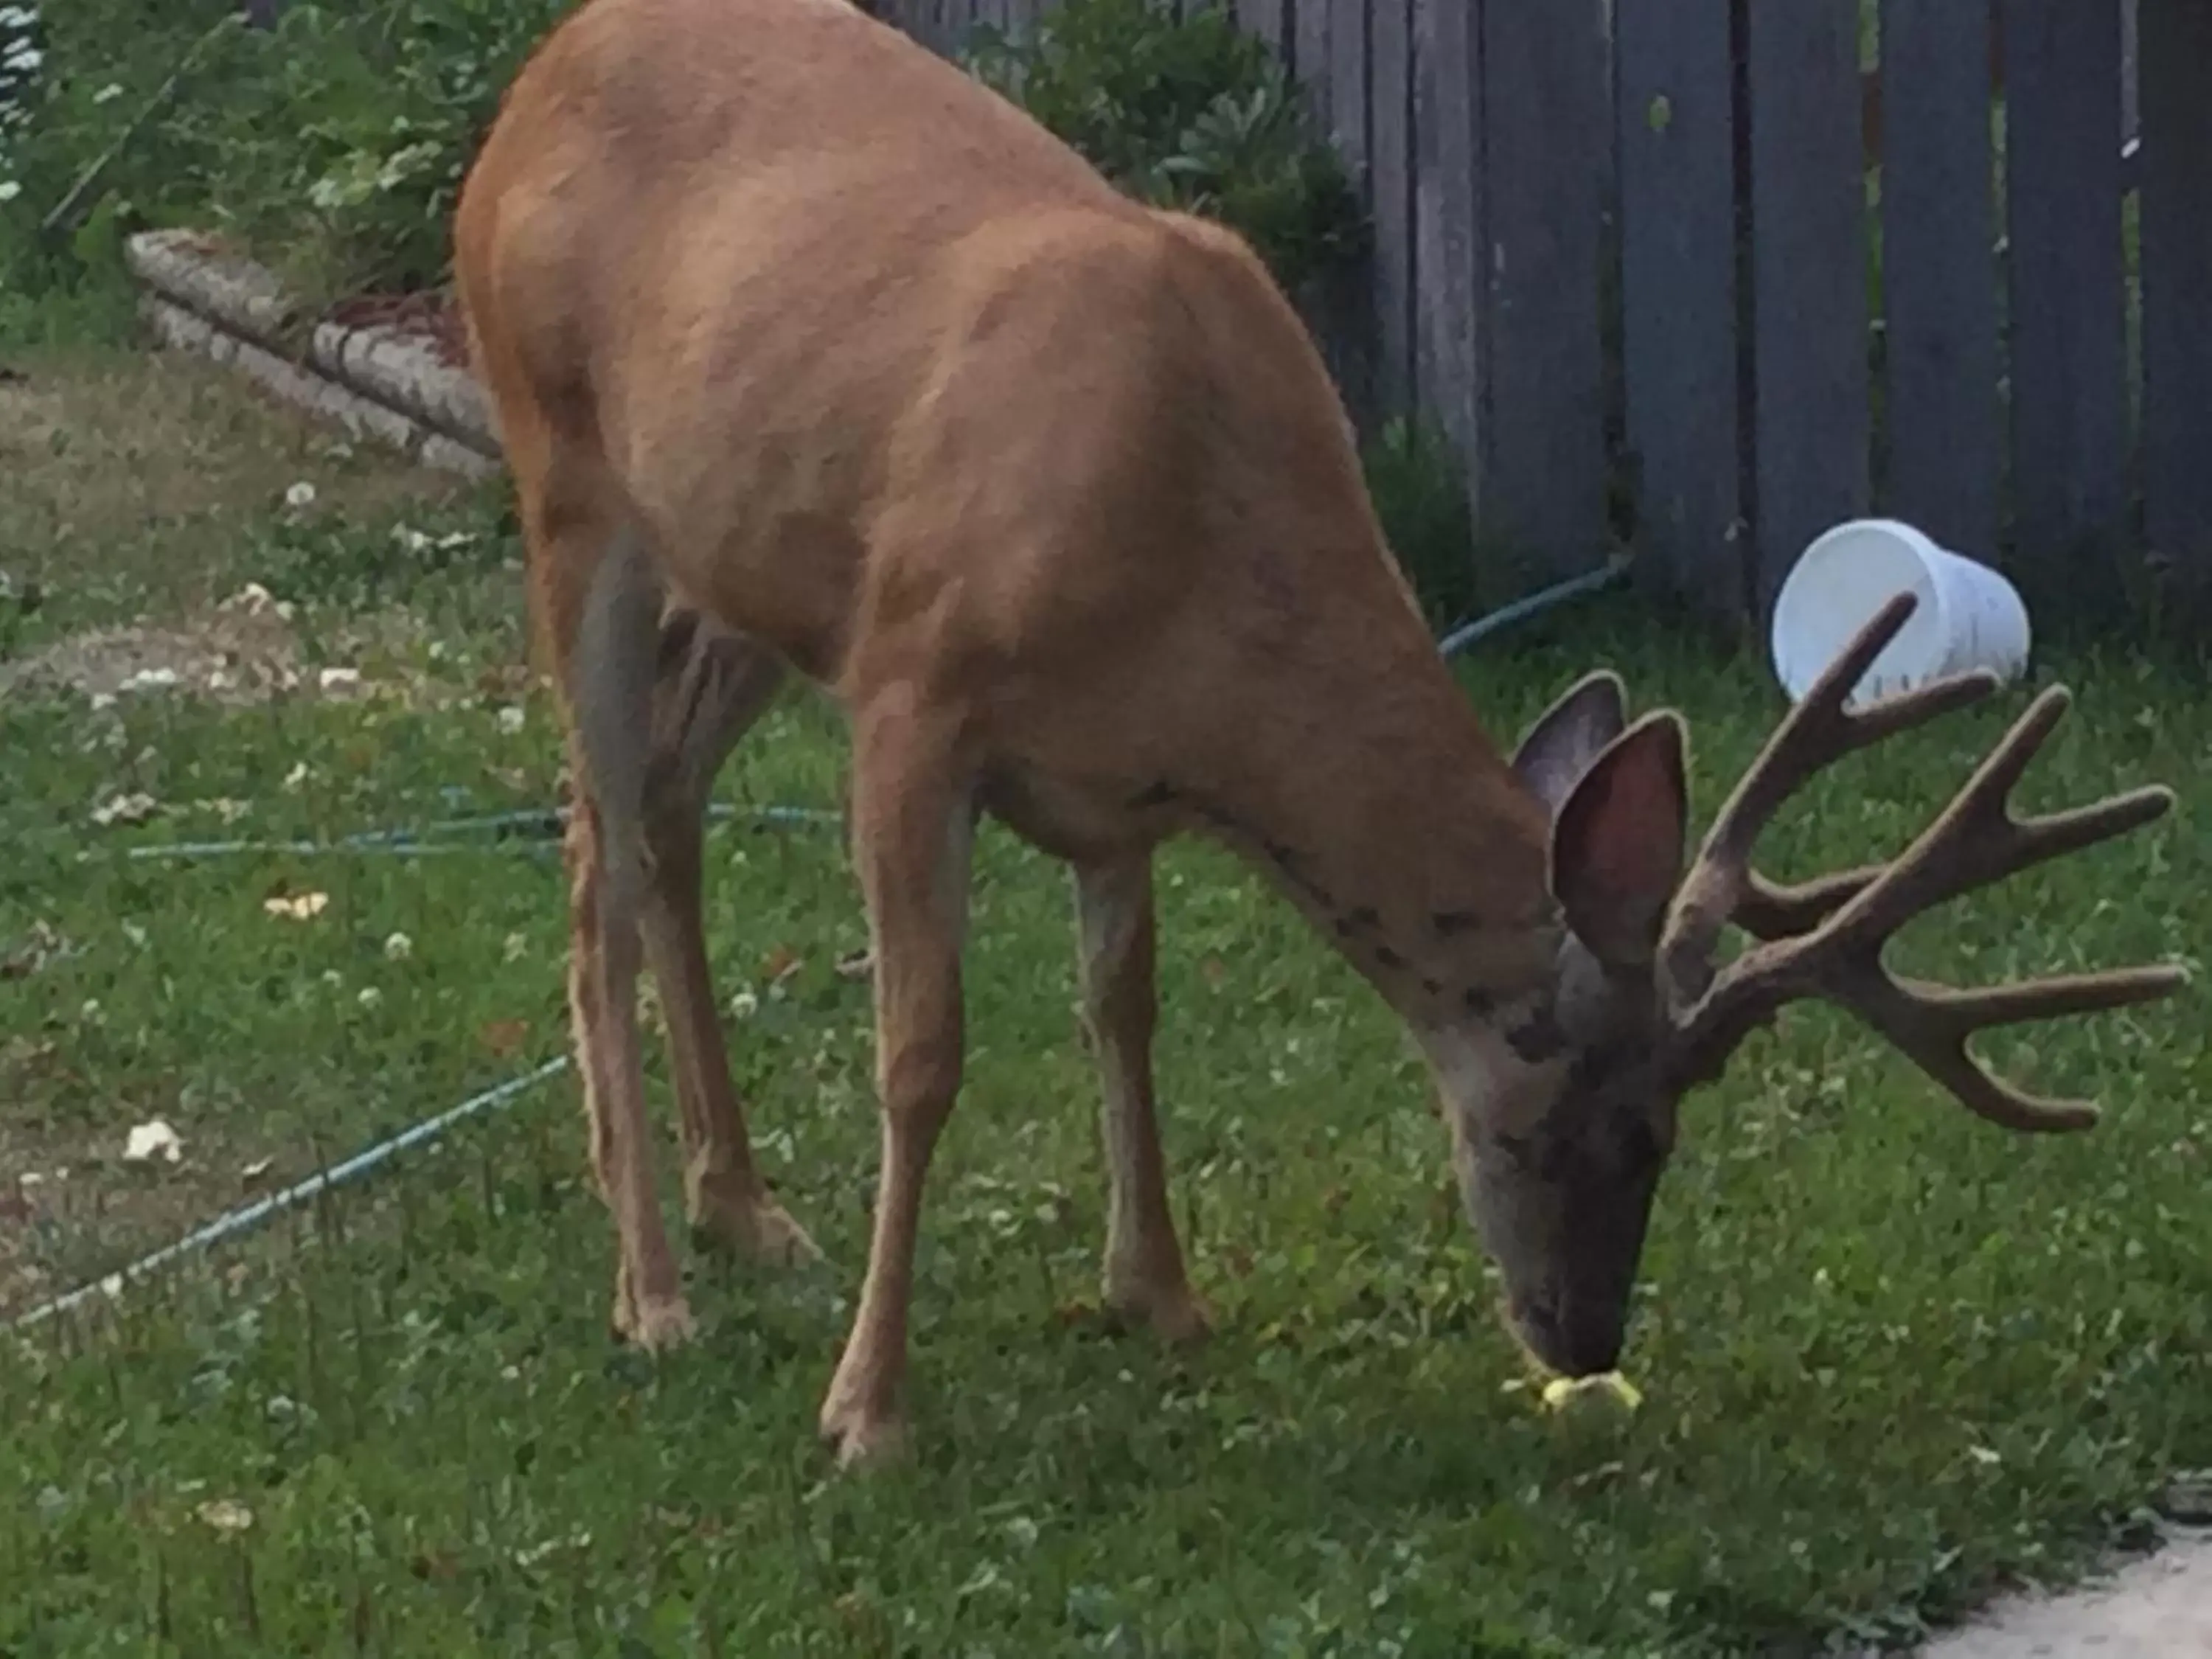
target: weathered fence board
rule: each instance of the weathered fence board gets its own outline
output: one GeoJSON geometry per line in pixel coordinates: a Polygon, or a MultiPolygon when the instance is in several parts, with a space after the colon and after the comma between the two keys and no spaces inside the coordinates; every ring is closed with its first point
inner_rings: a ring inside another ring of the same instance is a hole
{"type": "Polygon", "coordinates": [[[1288,32],[1293,0],[1237,0],[1236,15],[1240,25],[1285,56],[1287,62],[1290,42],[1288,32]]]}
{"type": "Polygon", "coordinates": [[[1709,611],[1737,613],[1747,599],[1747,550],[1737,532],[1739,449],[1731,50],[1729,8],[1711,0],[1630,0],[1616,11],[1615,59],[1621,228],[1622,343],[1626,439],[1638,482],[1638,524],[1649,578],[1709,611]]]}
{"type": "Polygon", "coordinates": [[[1881,179],[1881,259],[1886,350],[1886,494],[1887,509],[1920,526],[1948,547],[1995,562],[2002,463],[1996,240],[1997,230],[1990,120],[1989,0],[1885,0],[1881,18],[1881,65],[1885,120],[1881,179]]]}
{"type": "Polygon", "coordinates": [[[1329,85],[1328,125],[1346,163],[1356,179],[1364,180],[1368,159],[1368,87],[1369,83],[1368,19],[1369,0],[1326,0],[1330,14],[1327,76],[1329,85]]]}
{"type": "Polygon", "coordinates": [[[1610,143],[1609,103],[1602,81],[1601,12],[1597,0],[1491,0],[1480,9],[1485,191],[1484,303],[1480,496],[1485,525],[1540,568],[1559,573],[1594,565],[1603,557],[1605,453],[1599,291],[1601,147],[1610,143]]]}
{"type": "Polygon", "coordinates": [[[1411,0],[1370,0],[1370,155],[1375,248],[1372,283],[1376,314],[1375,397],[1380,408],[1390,413],[1405,412],[1413,402],[1414,381],[1413,337],[1416,286],[1413,119],[1411,0]]]}
{"type": "Polygon", "coordinates": [[[2045,587],[2089,601],[2110,586],[2087,575],[2084,562],[2110,558],[2124,506],[2127,425],[2121,210],[2118,8],[2110,0],[2002,0],[2007,92],[2006,131],[2011,403],[2011,495],[2018,561],[2045,587]]]}
{"type": "Polygon", "coordinates": [[[2212,586],[2212,9],[2204,0],[2141,0],[2141,264],[2143,311],[2142,447],[2146,528],[2150,550],[2177,562],[2182,580],[2201,593],[2212,586]]]}
{"type": "Polygon", "coordinates": [[[1762,617],[1795,560],[1811,539],[1836,520],[1864,512],[1869,495],[1869,384],[1866,227],[1856,0],[1753,0],[1748,9],[1756,515],[1756,588],[1762,617]]]}
{"type": "Polygon", "coordinates": [[[1453,439],[1462,458],[1472,463],[1476,454],[1476,251],[1480,244],[1480,177],[1476,147],[1480,119],[1472,0],[1415,0],[1416,270],[1416,394],[1422,405],[1453,439]]]}
{"type": "MultiPolygon", "coordinates": [[[[1368,14],[1370,0],[1325,0],[1330,10],[1328,76],[1329,86],[1328,129],[1356,185],[1364,198],[1370,185],[1368,14]]],[[[1334,368],[1353,418],[1365,429],[1374,420],[1374,334],[1370,294],[1349,287],[1333,296],[1337,303],[1327,326],[1334,368]]]]}
{"type": "Polygon", "coordinates": [[[1297,0],[1290,27],[1293,65],[1316,115],[1325,125],[1329,115],[1332,78],[1328,69],[1330,56],[1333,0],[1297,0]]]}
{"type": "Polygon", "coordinates": [[[919,0],[927,11],[931,43],[935,50],[948,53],[955,49],[959,26],[957,15],[968,0],[919,0]]]}
{"type": "Polygon", "coordinates": [[[2123,139],[2131,141],[2138,136],[2140,125],[2138,65],[2140,59],[2138,39],[2140,0],[2119,0],[2122,58],[2122,82],[2121,88],[2123,139]]]}

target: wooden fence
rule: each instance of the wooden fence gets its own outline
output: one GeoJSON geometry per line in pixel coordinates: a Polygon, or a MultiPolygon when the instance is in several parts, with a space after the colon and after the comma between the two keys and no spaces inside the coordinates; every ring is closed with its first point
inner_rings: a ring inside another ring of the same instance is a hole
{"type": "MultiPolygon", "coordinates": [[[[1759,614],[1805,543],[1834,520],[1874,509],[1908,517],[1955,549],[2006,565],[2032,587],[2091,603],[2144,572],[2212,589],[2212,0],[1234,0],[1239,19],[1289,61],[1362,185],[1376,233],[1358,327],[1376,411],[1425,410],[1462,446],[1487,535],[1558,574],[1592,566],[1625,532],[1656,587],[1729,620],[1759,614]]],[[[1053,0],[882,0],[875,9],[942,50],[978,21],[1022,30],[1053,0]]]]}

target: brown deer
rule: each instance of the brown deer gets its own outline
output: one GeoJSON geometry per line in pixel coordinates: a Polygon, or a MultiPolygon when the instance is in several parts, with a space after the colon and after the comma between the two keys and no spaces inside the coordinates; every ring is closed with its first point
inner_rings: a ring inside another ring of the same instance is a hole
{"type": "Polygon", "coordinates": [[[1405,1020],[1432,1062],[1465,1205],[1504,1276],[1510,1324],[1541,1363],[1578,1376],[1615,1366],[1654,1188],[1675,1140],[1677,1100],[1788,1000],[1821,996],[1853,1008],[1972,1111],[2016,1130],[2083,1127],[2094,1107],[2034,1100],[1983,1074],[1964,1045],[1980,1027],[2142,1002],[2181,982],[2161,966],[1963,994],[1894,980],[1882,946],[1911,915],[2015,870],[2147,823],[2171,804],[2157,787],[2026,823],[2007,816],[2006,793],[2068,701],[2045,691],[1935,825],[1893,863],[1789,889],[1753,873],[1751,841],[1795,787],[1839,756],[1990,692],[1967,677],[1855,711],[1844,695],[1911,608],[1893,602],[1784,723],[1687,866],[1684,726],[1670,711],[1626,724],[1618,680],[1591,675],[1502,755],[1442,661],[1377,528],[1339,399],[1309,333],[1251,251],[1224,228],[1133,204],[1022,112],[844,0],[590,0],[553,31],[510,88],[457,210],[458,283],[520,496],[538,632],[564,714],[573,775],[570,1000],[596,1173],[619,1235],[615,1327],[653,1350],[693,1328],[654,1198],[634,990],[649,963],[666,1007],[693,1222],[769,1259],[814,1253],[758,1174],[727,1069],[700,928],[701,815],[711,778],[788,667],[828,690],[850,720],[852,844],[871,924],[883,1145],[867,1274],[820,1424],[849,1463],[900,1446],[913,1264],[927,1167],[962,1079],[962,951],[973,829],[984,811],[1073,866],[1087,1014],[1103,1078],[1108,1304],[1175,1340],[1207,1328],[1173,1225],[1155,1114],[1153,848],[1182,831],[1216,837],[1256,864],[1405,1020]],[[1723,965],[1716,951],[1730,922],[1763,939],[1723,965]]]}

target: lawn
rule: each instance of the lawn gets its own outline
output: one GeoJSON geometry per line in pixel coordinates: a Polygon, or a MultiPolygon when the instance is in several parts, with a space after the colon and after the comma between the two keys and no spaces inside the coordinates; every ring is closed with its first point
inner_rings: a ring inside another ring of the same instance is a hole
{"type": "MultiPolygon", "coordinates": [[[[2107,1103],[2092,1134],[2028,1142],[1969,1118],[1844,1018],[1802,1010],[1692,1104],[1655,1223],[1628,1364],[1648,1399],[1625,1431],[1571,1434],[1540,1418],[1490,1310],[1496,1288],[1457,1213],[1420,1067],[1381,1005],[1249,874],[1196,845],[1164,859],[1160,1073],[1177,1205],[1221,1334],[1198,1356],[1172,1357],[1093,1316],[1103,1200],[1062,874],[994,830],[981,841],[971,957],[969,1082],[934,1170],[918,1277],[914,1465],[866,1480],[835,1476],[811,1428],[862,1266],[875,1148],[867,991],[836,971],[864,933],[838,836],[728,819],[715,831],[708,933],[767,1167],[831,1263],[789,1281],[696,1260],[700,1343],[655,1364],[609,1344],[611,1226],[587,1186],[574,1081],[566,1076],[198,1266],[0,1349],[0,1654],[1047,1655],[1706,1656],[1838,1652],[1911,1636],[2014,1577],[2062,1578],[2115,1541],[2141,1540],[2166,1480],[2212,1462],[2212,1121],[2198,995],[1992,1045],[2017,1075],[2107,1103]]],[[[526,840],[437,854],[128,855],[183,840],[320,838],[553,802],[558,745],[521,660],[518,586],[497,491],[453,489],[306,432],[200,370],[91,348],[16,358],[0,392],[0,1308],[18,1311],[223,1208],[562,1052],[564,916],[556,865],[526,840]],[[168,664],[181,648],[99,633],[134,621],[196,639],[252,615],[279,696],[118,688],[102,651],[168,664]],[[180,1163],[125,1165],[127,1130],[158,1116],[182,1139],[180,1163]],[[219,609],[250,581],[294,610],[219,609]]],[[[2029,808],[2160,780],[2183,794],[2173,820],[1965,903],[1906,939],[1905,965],[1961,980],[2192,954],[2212,926],[2205,682],[2113,651],[2045,663],[2081,700],[2023,792],[2029,808]]],[[[1615,599],[1497,638],[1466,671],[1469,691],[1502,738],[1595,662],[1692,717],[1698,799],[1709,811],[1779,708],[1764,668],[1664,635],[1615,599]]],[[[1776,833],[1768,861],[1789,874],[1899,847],[2031,691],[1830,777],[1776,833]]],[[[733,760],[720,788],[731,805],[838,805],[842,737],[823,707],[795,696],[733,760]]]]}

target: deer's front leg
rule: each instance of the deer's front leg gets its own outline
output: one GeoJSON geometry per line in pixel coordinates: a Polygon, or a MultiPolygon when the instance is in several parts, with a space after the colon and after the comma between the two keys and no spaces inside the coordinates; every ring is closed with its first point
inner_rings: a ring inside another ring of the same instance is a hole
{"type": "Polygon", "coordinates": [[[972,786],[958,769],[953,731],[907,690],[887,692],[854,721],[854,848],[872,929],[882,1152],[869,1263],[854,1322],[820,1414],[820,1427],[846,1466],[881,1462],[902,1449],[909,1299],[923,1188],[933,1149],[960,1085],[963,1038],[960,957],[965,927],[974,813],[972,786]]]}
{"type": "Polygon", "coordinates": [[[1085,1016],[1103,1086],[1102,1129],[1109,1179],[1109,1209],[1103,1273],[1103,1300],[1117,1314],[1149,1324],[1161,1336],[1176,1343],[1203,1339],[1211,1327],[1206,1308],[1191,1290],[1171,1216],[1155,1107],[1152,1052],[1157,1012],[1154,904],[1149,853],[1123,860],[1079,867],[1075,875],[1085,1016]]]}

